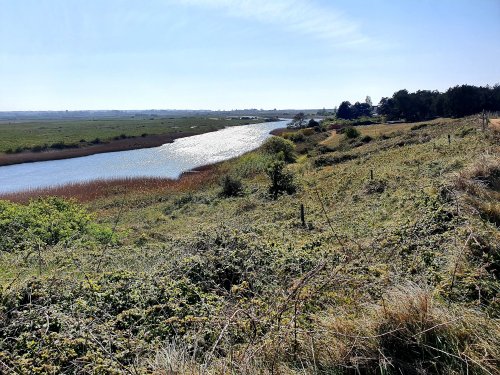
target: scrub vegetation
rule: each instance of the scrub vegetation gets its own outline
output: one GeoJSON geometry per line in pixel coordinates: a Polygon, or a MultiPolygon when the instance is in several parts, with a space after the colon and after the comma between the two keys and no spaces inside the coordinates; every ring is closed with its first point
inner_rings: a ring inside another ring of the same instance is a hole
{"type": "Polygon", "coordinates": [[[478,116],[459,119],[437,119],[423,123],[357,126],[339,133],[327,124],[273,138],[260,149],[174,181],[157,180],[100,182],[35,193],[42,196],[56,193],[64,198],[39,198],[27,203],[29,195],[11,196],[0,204],[0,373],[190,374],[498,374],[500,366],[500,206],[500,133],[491,128],[483,132],[478,116]],[[282,182],[287,188],[275,189],[282,182]]]}

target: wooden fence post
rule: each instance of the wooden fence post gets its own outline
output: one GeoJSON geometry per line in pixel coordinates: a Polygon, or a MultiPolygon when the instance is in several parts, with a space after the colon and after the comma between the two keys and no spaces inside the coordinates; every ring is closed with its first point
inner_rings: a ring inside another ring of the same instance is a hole
{"type": "Polygon", "coordinates": [[[303,227],[306,227],[305,216],[305,209],[303,204],[301,204],[300,208],[301,222],[303,227]]]}

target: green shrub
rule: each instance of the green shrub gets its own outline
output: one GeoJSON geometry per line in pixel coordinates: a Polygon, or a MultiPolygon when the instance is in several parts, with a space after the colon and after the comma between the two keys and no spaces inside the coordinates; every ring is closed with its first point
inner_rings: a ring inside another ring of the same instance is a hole
{"type": "Polygon", "coordinates": [[[243,186],[241,180],[236,178],[229,175],[226,175],[222,178],[221,183],[222,190],[221,192],[221,196],[226,197],[233,197],[242,195],[243,191],[243,186]]]}
{"type": "Polygon", "coordinates": [[[271,183],[269,187],[269,192],[276,201],[278,195],[285,192],[289,194],[293,194],[296,190],[296,186],[294,181],[293,174],[290,172],[285,170],[285,162],[281,160],[275,160],[268,165],[267,173],[271,183]]]}
{"type": "Polygon", "coordinates": [[[304,135],[302,132],[298,131],[299,132],[290,132],[284,133],[283,132],[282,137],[288,140],[290,140],[296,143],[303,142],[305,139],[304,135]]]}
{"type": "Polygon", "coordinates": [[[360,135],[359,131],[353,127],[347,127],[346,129],[345,127],[344,134],[345,134],[347,138],[353,139],[359,137],[360,135]]]}
{"type": "Polygon", "coordinates": [[[20,205],[0,200],[0,251],[13,252],[11,251],[30,249],[37,246],[52,246],[65,241],[79,239],[88,234],[99,242],[106,242],[111,240],[112,234],[110,230],[93,223],[91,215],[82,207],[73,202],[53,197],[32,201],[27,205],[20,205]]]}
{"type": "Polygon", "coordinates": [[[290,141],[279,137],[273,136],[266,141],[262,146],[264,151],[269,154],[276,155],[282,153],[284,158],[284,161],[288,163],[294,162],[296,159],[295,148],[294,143],[290,141]]]}

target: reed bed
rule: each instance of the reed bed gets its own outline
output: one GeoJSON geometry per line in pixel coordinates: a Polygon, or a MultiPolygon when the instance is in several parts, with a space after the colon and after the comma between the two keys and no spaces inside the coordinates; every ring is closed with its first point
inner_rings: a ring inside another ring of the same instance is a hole
{"type": "Polygon", "coordinates": [[[202,185],[209,184],[216,181],[219,175],[219,169],[215,166],[205,166],[184,173],[177,179],[148,177],[138,178],[125,178],[105,180],[104,179],[60,185],[44,188],[26,190],[12,193],[0,194],[0,200],[3,199],[18,203],[25,203],[33,199],[42,197],[55,196],[70,199],[74,199],[80,202],[89,202],[101,198],[106,198],[119,195],[138,193],[152,193],[163,190],[167,190],[177,192],[183,192],[190,191],[202,185]]]}

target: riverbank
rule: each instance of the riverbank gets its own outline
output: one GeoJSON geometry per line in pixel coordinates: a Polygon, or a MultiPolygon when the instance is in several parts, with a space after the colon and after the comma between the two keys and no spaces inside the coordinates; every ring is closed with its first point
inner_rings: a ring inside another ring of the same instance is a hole
{"type": "Polygon", "coordinates": [[[195,117],[190,118],[114,119],[106,120],[54,121],[4,124],[0,124],[0,166],[32,162],[66,159],[103,153],[156,147],[172,142],[177,139],[220,130],[228,127],[259,123],[265,120],[236,119],[195,117]]]}
{"type": "Polygon", "coordinates": [[[26,203],[33,199],[47,197],[55,196],[67,199],[76,200],[83,203],[93,201],[97,199],[111,199],[117,196],[123,196],[126,194],[153,194],[156,192],[168,190],[171,193],[187,192],[216,181],[220,176],[218,167],[220,163],[200,167],[184,173],[178,179],[162,178],[125,178],[105,180],[96,180],[28,190],[11,193],[0,194],[0,200],[6,200],[18,203],[26,203]]]}
{"type": "Polygon", "coordinates": [[[60,150],[54,150],[37,152],[29,151],[11,154],[0,154],[0,166],[4,166],[32,162],[56,160],[60,160],[110,152],[125,151],[137,149],[158,147],[164,144],[174,142],[174,140],[199,134],[195,132],[185,132],[181,133],[175,133],[155,135],[149,135],[142,137],[137,137],[114,140],[104,143],[75,148],[71,148],[60,150]]]}

